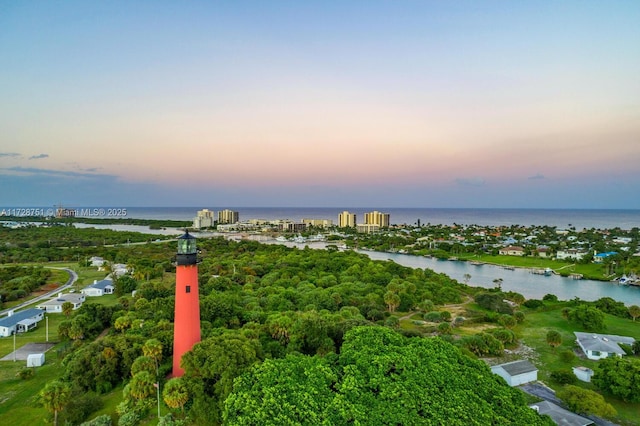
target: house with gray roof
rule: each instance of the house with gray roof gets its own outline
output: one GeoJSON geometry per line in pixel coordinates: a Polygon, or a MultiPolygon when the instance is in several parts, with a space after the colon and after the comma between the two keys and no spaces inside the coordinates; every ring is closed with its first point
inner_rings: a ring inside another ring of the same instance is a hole
{"type": "Polygon", "coordinates": [[[496,374],[503,378],[511,387],[531,382],[537,381],[537,368],[532,363],[527,360],[520,360],[494,366],[491,367],[492,373],[496,374]]]}
{"type": "Polygon", "coordinates": [[[529,406],[541,415],[548,415],[556,424],[564,426],[586,426],[595,424],[591,420],[578,415],[559,406],[548,401],[541,401],[529,406]]]}
{"type": "Polygon", "coordinates": [[[41,321],[44,317],[44,311],[40,309],[28,309],[23,311],[17,312],[10,311],[8,315],[0,319],[0,336],[4,337],[8,337],[15,333],[25,332],[34,329],[39,321],[41,321]]]}
{"type": "Polygon", "coordinates": [[[620,344],[633,345],[635,339],[631,337],[581,332],[574,332],[576,337],[576,341],[588,359],[595,360],[599,360],[604,358],[616,356],[621,357],[625,355],[625,351],[620,346],[620,344]]]}
{"type": "Polygon", "coordinates": [[[115,287],[112,279],[104,279],[100,281],[95,280],[94,283],[82,289],[81,293],[89,297],[95,297],[102,296],[106,294],[113,294],[115,287]]]}
{"type": "Polygon", "coordinates": [[[72,293],[67,294],[59,293],[58,296],[51,299],[36,306],[36,308],[44,310],[47,312],[62,313],[62,305],[66,302],[70,302],[73,306],[73,311],[79,308],[85,300],[85,295],[72,293]]]}

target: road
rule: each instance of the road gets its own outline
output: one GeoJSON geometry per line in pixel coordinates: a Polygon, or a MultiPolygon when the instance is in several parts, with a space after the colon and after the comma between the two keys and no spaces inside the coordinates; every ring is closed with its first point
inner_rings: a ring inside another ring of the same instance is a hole
{"type": "Polygon", "coordinates": [[[56,289],[44,294],[28,300],[17,305],[11,308],[5,309],[0,312],[0,316],[4,316],[10,311],[16,311],[25,307],[33,304],[42,300],[50,298],[58,293],[63,291],[72,286],[78,278],[76,272],[71,269],[58,267],[48,267],[54,269],[64,270],[69,274],[69,278],[67,282],[62,286],[56,289]]]}

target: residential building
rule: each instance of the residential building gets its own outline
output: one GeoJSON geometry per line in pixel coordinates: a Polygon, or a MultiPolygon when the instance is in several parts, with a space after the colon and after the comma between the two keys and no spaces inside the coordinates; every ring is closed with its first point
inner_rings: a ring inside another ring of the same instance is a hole
{"type": "Polygon", "coordinates": [[[578,344],[588,359],[594,360],[598,360],[614,356],[621,357],[625,355],[625,351],[619,345],[623,344],[631,346],[635,343],[635,338],[615,335],[607,335],[594,333],[578,332],[574,332],[578,344]]]}
{"type": "Polygon", "coordinates": [[[356,214],[348,212],[349,211],[344,211],[339,214],[338,219],[339,227],[342,228],[349,227],[353,228],[356,227],[356,214]]]}
{"type": "Polygon", "coordinates": [[[372,225],[377,225],[382,228],[389,227],[390,223],[390,214],[386,213],[382,213],[377,211],[372,211],[374,212],[365,213],[364,218],[365,224],[372,225]]]}
{"type": "Polygon", "coordinates": [[[277,224],[277,227],[278,231],[285,232],[302,232],[306,230],[307,226],[306,224],[302,223],[296,223],[288,221],[282,221],[277,224]]]}
{"type": "Polygon", "coordinates": [[[603,253],[598,253],[594,254],[594,258],[593,262],[596,263],[600,263],[604,262],[605,259],[610,256],[616,255],[619,253],[615,252],[605,252],[603,253]]]}
{"type": "Polygon", "coordinates": [[[221,224],[234,224],[239,222],[239,212],[235,211],[232,211],[228,209],[226,209],[218,212],[218,223],[221,224]]]}
{"type": "Polygon", "coordinates": [[[62,305],[66,302],[70,302],[73,306],[73,311],[79,308],[85,300],[85,295],[72,293],[66,294],[59,293],[58,296],[46,302],[44,302],[35,307],[38,309],[41,309],[47,312],[60,313],[62,312],[62,305]]]}
{"type": "Polygon", "coordinates": [[[499,254],[502,255],[520,256],[524,256],[525,252],[523,247],[517,246],[509,246],[502,248],[499,250],[499,254]]]}
{"type": "Polygon", "coordinates": [[[113,280],[109,279],[104,279],[100,281],[95,280],[94,283],[82,289],[81,293],[89,297],[97,297],[102,296],[106,294],[113,294],[115,289],[114,285],[113,280]]]}
{"type": "Polygon", "coordinates": [[[362,233],[373,233],[377,232],[381,229],[380,225],[374,224],[357,224],[356,229],[357,227],[357,232],[362,233]]]}
{"type": "Polygon", "coordinates": [[[104,265],[105,261],[102,257],[96,256],[91,256],[93,257],[89,258],[90,266],[97,267],[101,267],[104,265]]]}
{"type": "Polygon", "coordinates": [[[327,228],[333,226],[333,221],[329,219],[302,219],[302,223],[303,223],[307,226],[309,226],[321,228],[327,228]]]}
{"type": "Polygon", "coordinates": [[[586,251],[578,249],[568,249],[564,250],[558,250],[556,253],[556,260],[566,260],[564,259],[572,260],[576,260],[574,261],[580,260],[585,257],[588,253],[586,251]]]}
{"type": "Polygon", "coordinates": [[[0,336],[4,337],[8,337],[15,333],[25,332],[34,329],[39,321],[41,321],[44,317],[44,311],[40,309],[32,309],[34,308],[18,312],[10,311],[6,317],[0,319],[0,336]]]}
{"type": "Polygon", "coordinates": [[[193,227],[197,229],[205,228],[209,228],[214,226],[215,219],[213,211],[206,209],[198,211],[196,216],[193,221],[193,227]]]}
{"type": "Polygon", "coordinates": [[[520,360],[494,366],[491,367],[492,373],[496,374],[503,378],[512,387],[531,382],[537,381],[537,368],[527,360],[520,360]]]}

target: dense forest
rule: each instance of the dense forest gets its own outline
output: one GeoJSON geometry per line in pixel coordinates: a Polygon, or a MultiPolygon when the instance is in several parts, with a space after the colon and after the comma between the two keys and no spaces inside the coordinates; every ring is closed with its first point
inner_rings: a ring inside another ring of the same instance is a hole
{"type": "MultiPolygon", "coordinates": [[[[125,276],[116,280],[116,290],[123,295],[135,287],[136,297],[122,296],[117,304],[109,307],[88,303],[59,325],[60,337],[72,343],[63,363],[65,372],[58,384],[67,388],[71,401],[84,395],[103,394],[125,382],[122,402],[118,405],[119,425],[136,424],[153,410],[155,395],[153,384],[160,380],[166,405],[173,408],[173,419],[191,424],[407,424],[550,424],[527,407],[522,393],[512,389],[490,373],[488,366],[471,355],[503,351],[503,342],[493,334],[454,341],[448,333],[434,329],[423,332],[401,330],[395,312],[425,309],[425,315],[448,303],[459,303],[477,291],[433,271],[407,268],[391,262],[372,261],[366,256],[349,251],[298,249],[248,242],[234,242],[218,238],[198,241],[201,259],[199,272],[202,330],[202,341],[183,357],[184,377],[165,380],[171,368],[173,328],[173,281],[161,278],[146,280],[125,276]],[[94,337],[105,327],[111,327],[108,335],[94,341],[94,337]]],[[[140,256],[146,246],[121,248],[120,258],[154,268],[151,261],[140,256]]],[[[438,320],[455,327],[455,318],[438,311],[438,320]]]]}
{"type": "MultiPolygon", "coordinates": [[[[93,298],[76,311],[65,311],[56,327],[62,343],[57,350],[62,367],[57,379],[49,382],[40,395],[41,402],[67,424],[79,424],[99,409],[103,398],[118,392],[110,416],[100,416],[89,424],[135,425],[153,418],[158,383],[165,413],[160,424],[386,424],[432,424],[550,424],[527,407],[522,392],[507,387],[479,358],[504,358],[505,349],[516,350],[529,315],[550,315],[558,331],[547,336],[552,383],[572,385],[576,380],[563,360],[556,367],[554,359],[573,361],[575,355],[554,348],[565,343],[573,329],[603,332],[615,317],[623,328],[640,316],[640,310],[606,297],[594,302],[576,300],[561,302],[554,295],[528,300],[518,293],[471,287],[429,270],[407,268],[390,261],[373,261],[367,255],[330,246],[325,250],[302,249],[220,238],[198,239],[200,312],[202,324],[202,341],[183,357],[184,377],[169,378],[172,355],[176,244],[152,241],[138,234],[139,244],[122,244],[129,236],[107,230],[63,228],[26,228],[5,236],[6,244],[0,255],[13,261],[2,268],[4,283],[37,280],[47,269],[14,265],[24,250],[33,255],[69,260],[86,272],[89,256],[102,256],[108,264],[127,263],[132,273],[115,279],[116,294],[107,304],[93,298]],[[82,238],[97,239],[111,237],[114,245],[67,247],[65,241],[82,238]],[[23,237],[30,247],[16,247],[23,237]],[[51,248],[41,243],[51,237],[51,248]]],[[[593,379],[609,394],[629,402],[638,384],[618,370],[635,371],[640,344],[628,349],[629,364],[617,364],[606,370],[609,380],[593,379]]],[[[567,390],[567,401],[592,401],[591,397],[567,390]]],[[[600,414],[615,418],[614,409],[606,402],[600,414]]],[[[575,411],[595,412],[582,404],[575,411]]]]}

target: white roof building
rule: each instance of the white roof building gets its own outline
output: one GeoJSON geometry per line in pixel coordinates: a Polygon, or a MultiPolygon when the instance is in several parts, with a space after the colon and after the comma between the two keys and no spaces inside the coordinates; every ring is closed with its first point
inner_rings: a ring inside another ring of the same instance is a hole
{"type": "Polygon", "coordinates": [[[594,360],[599,360],[604,358],[616,356],[621,357],[625,355],[625,351],[620,347],[620,344],[633,345],[635,339],[631,337],[612,335],[607,335],[594,333],[574,332],[577,343],[589,359],[594,360]]]}
{"type": "Polygon", "coordinates": [[[512,387],[531,382],[537,381],[537,368],[532,363],[527,360],[520,360],[494,366],[491,367],[492,373],[496,374],[503,378],[512,387]]]}
{"type": "Polygon", "coordinates": [[[113,294],[115,288],[112,279],[104,279],[100,281],[95,280],[94,283],[82,289],[81,293],[89,297],[97,297],[102,296],[106,294],[113,294]]]}
{"type": "Polygon", "coordinates": [[[73,306],[73,311],[79,308],[85,300],[85,294],[76,294],[72,293],[66,294],[59,293],[58,296],[46,302],[40,304],[35,308],[41,309],[47,312],[60,313],[62,312],[62,305],[66,302],[70,302],[73,306]]]}

